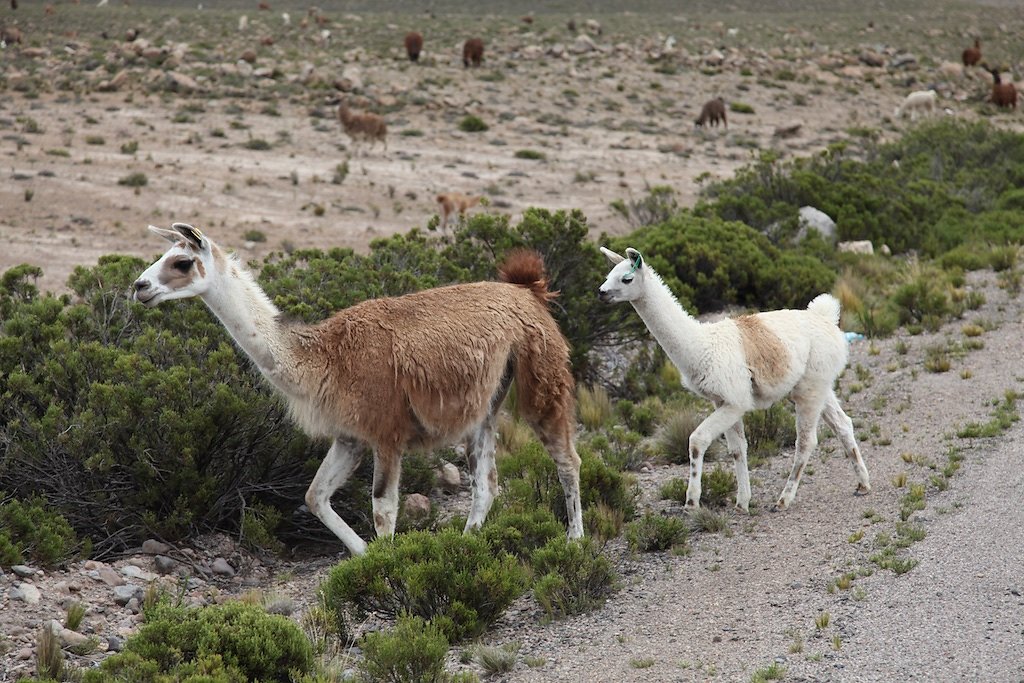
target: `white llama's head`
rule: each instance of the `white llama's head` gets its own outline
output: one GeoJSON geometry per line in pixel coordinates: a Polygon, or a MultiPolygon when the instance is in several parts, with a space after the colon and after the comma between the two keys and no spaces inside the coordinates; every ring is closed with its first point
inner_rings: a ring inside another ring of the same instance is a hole
{"type": "Polygon", "coordinates": [[[647,274],[643,257],[638,251],[632,248],[627,248],[625,257],[601,246],[602,252],[614,266],[599,290],[599,299],[604,302],[611,303],[636,300],[642,296],[643,290],[643,281],[647,274]]]}
{"type": "Polygon", "coordinates": [[[148,229],[173,243],[172,247],[159,259],[147,268],[135,282],[133,295],[136,300],[151,307],[163,301],[203,295],[208,289],[215,270],[214,255],[211,242],[197,229],[184,223],[173,223],[171,231],[150,225],[148,229]]]}

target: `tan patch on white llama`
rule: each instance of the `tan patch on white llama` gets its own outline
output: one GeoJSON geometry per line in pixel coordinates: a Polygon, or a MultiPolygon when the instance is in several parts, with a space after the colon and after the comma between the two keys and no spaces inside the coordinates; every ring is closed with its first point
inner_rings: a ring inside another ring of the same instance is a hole
{"type": "Polygon", "coordinates": [[[755,315],[738,317],[734,320],[740,333],[741,339],[755,394],[763,388],[775,386],[784,379],[789,370],[788,353],[781,339],[773,332],[755,315]]]}

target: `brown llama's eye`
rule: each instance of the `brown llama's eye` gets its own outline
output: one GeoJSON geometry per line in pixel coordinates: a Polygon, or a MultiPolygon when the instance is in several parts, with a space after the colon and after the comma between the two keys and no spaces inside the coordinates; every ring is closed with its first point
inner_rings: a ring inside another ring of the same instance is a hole
{"type": "Polygon", "coordinates": [[[193,260],[189,259],[176,261],[172,267],[182,273],[188,273],[193,265],[193,260]]]}

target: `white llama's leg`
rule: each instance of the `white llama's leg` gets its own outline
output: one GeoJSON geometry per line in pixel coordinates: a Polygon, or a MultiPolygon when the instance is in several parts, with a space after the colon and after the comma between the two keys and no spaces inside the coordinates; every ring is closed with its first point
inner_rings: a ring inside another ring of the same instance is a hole
{"type": "Polygon", "coordinates": [[[701,492],[701,480],[704,454],[711,443],[733,425],[741,420],[744,411],[732,406],[724,405],[719,407],[700,424],[690,435],[689,442],[690,471],[685,506],[692,508],[699,508],[699,504],[701,492]]]}
{"type": "Polygon", "coordinates": [[[471,508],[465,528],[467,532],[482,526],[497,493],[498,486],[495,459],[496,441],[494,416],[490,415],[481,423],[468,441],[467,453],[472,473],[471,508]]]}
{"type": "Polygon", "coordinates": [[[812,392],[809,396],[794,397],[796,409],[796,427],[797,431],[796,446],[791,473],[776,505],[777,509],[784,510],[792,503],[810,455],[814,450],[817,444],[817,429],[823,406],[824,400],[812,392]]]}
{"type": "Polygon", "coordinates": [[[401,465],[401,455],[399,451],[387,452],[377,448],[374,452],[373,494],[372,503],[374,524],[377,536],[389,538],[394,536],[399,505],[399,485],[401,465]]]}
{"type": "Polygon", "coordinates": [[[867,470],[855,438],[852,421],[842,409],[833,391],[829,396],[826,402],[822,416],[826,423],[836,434],[840,440],[847,456],[850,460],[858,480],[857,494],[867,494],[871,489],[867,470]]]}
{"type": "Polygon", "coordinates": [[[320,519],[346,546],[352,555],[360,555],[366,552],[366,544],[332,508],[330,502],[332,494],[345,483],[358,466],[361,459],[360,446],[354,442],[334,440],[305,495],[305,501],[310,512],[320,519]]]}
{"type": "Polygon", "coordinates": [[[742,418],[726,430],[725,436],[729,450],[733,457],[737,482],[737,489],[736,508],[745,512],[749,512],[749,504],[751,493],[747,460],[747,442],[745,436],[742,418]]]}

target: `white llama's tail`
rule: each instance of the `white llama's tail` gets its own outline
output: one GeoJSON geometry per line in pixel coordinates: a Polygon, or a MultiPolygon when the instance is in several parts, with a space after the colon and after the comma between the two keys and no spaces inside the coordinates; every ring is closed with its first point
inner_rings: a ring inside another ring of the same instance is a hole
{"type": "Polygon", "coordinates": [[[840,303],[835,297],[826,293],[816,296],[808,305],[807,310],[828,320],[833,324],[838,325],[840,316],[840,303]]]}

